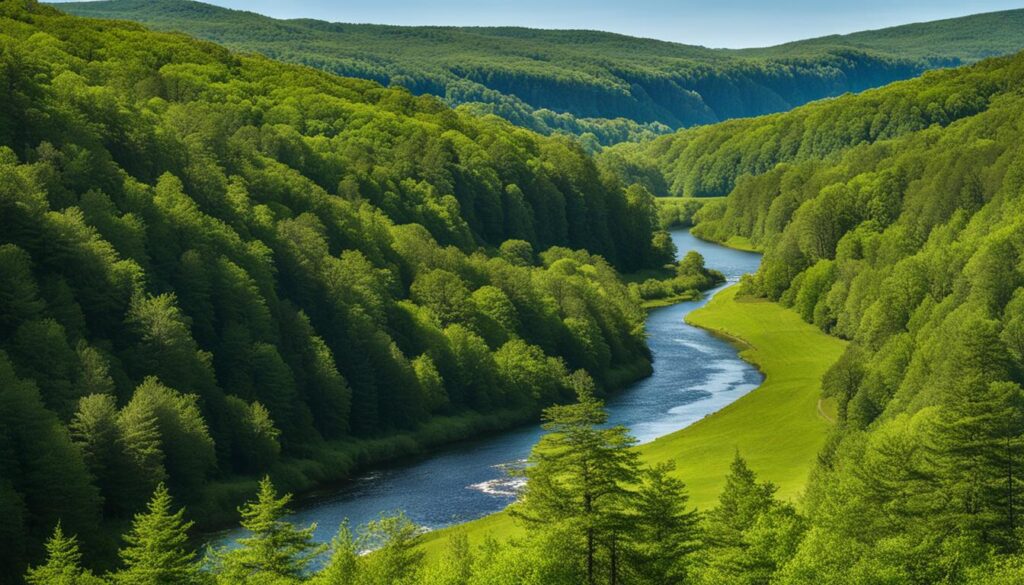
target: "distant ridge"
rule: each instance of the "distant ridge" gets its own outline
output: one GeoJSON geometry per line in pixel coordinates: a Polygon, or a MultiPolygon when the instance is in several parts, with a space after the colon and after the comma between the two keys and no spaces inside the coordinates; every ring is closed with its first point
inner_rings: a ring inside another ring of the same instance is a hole
{"type": "Polygon", "coordinates": [[[713,49],[597,31],[531,29],[508,27],[416,27],[333,23],[307,19],[285,20],[183,0],[110,0],[56,4],[62,10],[84,16],[133,20],[160,30],[175,30],[226,45],[232,49],[258,52],[279,60],[308,65],[342,75],[373,80],[443,97],[450,104],[476,112],[497,114],[517,124],[547,134],[562,132],[583,136],[591,146],[643,139],[684,127],[783,111],[817,99],[866,89],[917,76],[927,69],[954,66],[1024,48],[1024,9],[805,40],[762,49],[713,49]]]}

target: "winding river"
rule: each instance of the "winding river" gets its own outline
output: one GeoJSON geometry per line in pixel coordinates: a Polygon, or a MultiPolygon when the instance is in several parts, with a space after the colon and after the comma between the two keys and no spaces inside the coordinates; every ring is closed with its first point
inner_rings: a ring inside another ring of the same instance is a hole
{"type": "MultiPolygon", "coordinates": [[[[347,517],[354,528],[362,526],[384,513],[402,511],[415,523],[431,530],[471,520],[501,510],[514,500],[517,479],[508,477],[507,467],[521,465],[542,433],[538,426],[529,426],[484,438],[458,443],[425,456],[364,473],[345,485],[326,494],[303,499],[292,519],[300,525],[317,524],[316,540],[327,543],[347,517]]],[[[754,367],[741,360],[730,344],[684,322],[684,315],[705,304],[718,288],[698,300],[650,310],[646,324],[648,343],[654,358],[654,374],[613,395],[606,403],[611,423],[625,425],[643,443],[688,425],[734,401],[757,386],[763,378],[754,367]]],[[[755,271],[761,259],[758,254],[734,250],[696,239],[686,230],[674,230],[672,236],[681,256],[693,249],[704,255],[706,265],[724,273],[729,284],[738,280],[742,274],[755,271]]],[[[238,530],[219,535],[217,540],[222,543],[240,536],[238,530]]]]}

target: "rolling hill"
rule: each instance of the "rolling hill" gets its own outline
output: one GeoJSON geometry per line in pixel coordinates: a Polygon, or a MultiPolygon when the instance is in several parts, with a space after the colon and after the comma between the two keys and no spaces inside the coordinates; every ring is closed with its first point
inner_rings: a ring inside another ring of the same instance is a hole
{"type": "Polygon", "coordinates": [[[958,65],[1024,48],[1024,9],[803,41],[769,48],[741,50],[714,49],[595,31],[504,28],[413,27],[332,23],[314,20],[278,20],[252,13],[183,0],[111,0],[58,4],[61,10],[83,16],[134,20],[159,30],[180,31],[239,50],[257,52],[284,61],[303,64],[345,76],[357,77],[405,87],[416,94],[430,93],[476,113],[492,113],[542,133],[564,132],[587,137],[583,142],[591,147],[648,138],[679,128],[783,111],[817,99],[865,89],[916,76],[928,69],[958,65]]]}

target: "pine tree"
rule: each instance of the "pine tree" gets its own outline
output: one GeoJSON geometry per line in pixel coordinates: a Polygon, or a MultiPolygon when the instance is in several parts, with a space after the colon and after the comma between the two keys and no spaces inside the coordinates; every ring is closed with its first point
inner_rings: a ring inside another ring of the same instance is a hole
{"type": "Polygon", "coordinates": [[[47,560],[43,565],[29,569],[25,578],[28,585],[101,585],[104,581],[81,567],[81,554],[77,540],[74,535],[65,536],[61,524],[58,523],[51,538],[46,542],[47,560]]]}
{"type": "Polygon", "coordinates": [[[644,481],[631,498],[631,512],[628,516],[629,522],[630,558],[632,569],[642,582],[657,583],[676,583],[685,581],[690,557],[700,546],[699,514],[694,510],[687,510],[688,500],[684,482],[668,475],[675,467],[674,463],[668,462],[646,470],[642,473],[644,481]]]}
{"type": "Polygon", "coordinates": [[[594,584],[597,578],[599,546],[603,543],[609,550],[609,570],[612,582],[617,578],[616,550],[621,517],[628,494],[626,486],[638,480],[638,457],[632,447],[636,442],[624,427],[601,428],[608,418],[602,403],[593,397],[593,385],[592,381],[577,385],[578,403],[553,406],[545,410],[543,427],[548,432],[532,450],[525,472],[527,484],[519,501],[511,507],[511,514],[529,528],[540,529],[553,524],[568,523],[577,528],[581,544],[581,553],[587,583],[594,584]]]}
{"type": "Polygon", "coordinates": [[[1014,551],[1019,545],[1016,534],[1022,523],[1022,505],[1024,501],[1024,435],[1024,397],[1020,386],[1012,382],[994,382],[946,394],[942,406],[944,415],[939,417],[932,436],[931,455],[944,496],[936,518],[951,528],[969,531],[1005,552],[1014,551]]]}
{"type": "Polygon", "coordinates": [[[218,582],[235,585],[255,578],[268,581],[297,582],[304,576],[312,561],[327,548],[313,543],[315,524],[304,528],[298,528],[283,518],[288,514],[291,495],[286,495],[279,498],[269,476],[260,481],[256,500],[241,507],[242,527],[251,532],[251,536],[239,539],[237,548],[215,552],[214,562],[218,570],[218,582]]]}
{"type": "Polygon", "coordinates": [[[424,582],[434,585],[468,585],[473,574],[474,557],[466,533],[460,531],[450,536],[447,540],[447,546],[440,559],[429,567],[424,582]]]}
{"type": "Polygon", "coordinates": [[[779,505],[773,496],[777,488],[769,482],[758,482],[756,476],[737,451],[733,461],[717,506],[707,514],[705,525],[705,541],[707,545],[701,554],[705,582],[719,582],[756,583],[761,581],[749,578],[762,563],[749,553],[750,544],[747,533],[757,524],[760,519],[779,505]]]}
{"type": "Polygon", "coordinates": [[[124,538],[127,546],[119,553],[125,567],[116,574],[116,582],[128,585],[188,585],[202,582],[195,553],[187,548],[188,538],[187,532],[193,526],[193,522],[184,520],[184,508],[172,513],[172,499],[166,487],[161,483],[153,494],[146,511],[135,516],[132,529],[124,538]]]}
{"type": "Polygon", "coordinates": [[[420,529],[402,514],[386,516],[369,523],[366,530],[366,538],[370,545],[375,547],[374,553],[362,559],[360,570],[360,583],[367,585],[412,585],[418,582],[418,576],[423,556],[423,552],[415,548],[415,542],[420,529]]]}
{"type": "Polygon", "coordinates": [[[737,452],[731,465],[729,474],[719,498],[719,505],[708,513],[708,540],[718,546],[730,546],[740,543],[742,532],[752,526],[758,515],[770,509],[774,501],[774,494],[777,488],[769,482],[760,483],[741,455],[737,452]]]}
{"type": "Polygon", "coordinates": [[[311,581],[312,585],[345,585],[357,582],[359,568],[360,552],[364,547],[364,539],[355,536],[352,532],[346,519],[340,527],[338,532],[332,540],[330,548],[330,558],[326,564],[311,581]]]}

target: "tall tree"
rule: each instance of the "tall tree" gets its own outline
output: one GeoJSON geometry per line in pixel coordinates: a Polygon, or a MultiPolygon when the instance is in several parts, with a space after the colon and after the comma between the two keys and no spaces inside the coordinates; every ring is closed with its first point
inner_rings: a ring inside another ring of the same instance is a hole
{"type": "Polygon", "coordinates": [[[219,551],[213,555],[218,583],[231,584],[243,583],[254,579],[268,581],[278,580],[282,583],[297,583],[302,579],[313,560],[327,549],[313,542],[314,524],[305,528],[298,528],[283,518],[289,513],[290,493],[279,498],[269,477],[265,477],[259,484],[256,500],[248,503],[240,508],[242,527],[252,534],[238,540],[238,547],[219,551]]]}
{"type": "Polygon", "coordinates": [[[136,515],[131,530],[124,538],[126,545],[119,553],[124,567],[115,574],[115,580],[126,585],[193,585],[204,582],[194,552],[188,548],[188,531],[194,524],[184,519],[184,507],[173,513],[173,501],[165,485],[161,483],[156,489],[145,511],[136,515]]]}
{"type": "Polygon", "coordinates": [[[520,499],[510,509],[512,514],[529,528],[540,529],[553,524],[569,524],[579,538],[579,553],[587,583],[592,584],[597,581],[599,546],[607,546],[611,553],[609,568],[612,582],[616,579],[615,551],[621,519],[629,493],[626,487],[638,480],[638,454],[630,448],[637,443],[624,426],[603,428],[608,416],[602,403],[593,397],[593,383],[587,379],[576,386],[578,403],[550,407],[543,411],[543,427],[547,432],[532,450],[524,472],[527,482],[520,499]]]}
{"type": "Polygon", "coordinates": [[[990,382],[967,391],[949,393],[943,403],[943,416],[937,418],[932,438],[931,458],[942,486],[942,504],[935,512],[947,527],[976,533],[981,539],[1005,552],[1013,552],[1020,547],[1017,534],[1024,521],[1024,399],[1020,385],[1013,382],[990,382]]]}
{"type": "Polygon", "coordinates": [[[419,582],[420,567],[424,553],[416,548],[416,539],[420,529],[402,514],[393,516],[386,516],[369,523],[366,530],[366,541],[375,548],[374,553],[361,560],[359,583],[363,585],[413,585],[419,582]]]}
{"type": "Polygon", "coordinates": [[[705,535],[707,546],[701,554],[703,582],[763,583],[757,570],[758,560],[750,552],[751,545],[749,533],[762,517],[778,507],[774,495],[777,488],[771,482],[759,482],[755,474],[737,451],[731,466],[717,506],[706,514],[705,535]]]}
{"type": "Polygon", "coordinates": [[[630,568],[641,583],[681,583],[686,581],[692,554],[699,549],[701,534],[697,510],[687,509],[689,499],[682,481],[669,475],[675,468],[673,461],[642,470],[642,481],[631,497],[631,508],[627,517],[630,568]]]}
{"type": "Polygon", "coordinates": [[[24,578],[29,585],[101,585],[106,581],[95,576],[89,571],[82,568],[81,563],[82,558],[77,539],[74,535],[65,535],[59,522],[52,535],[46,543],[47,560],[44,564],[30,568],[24,578]]]}

